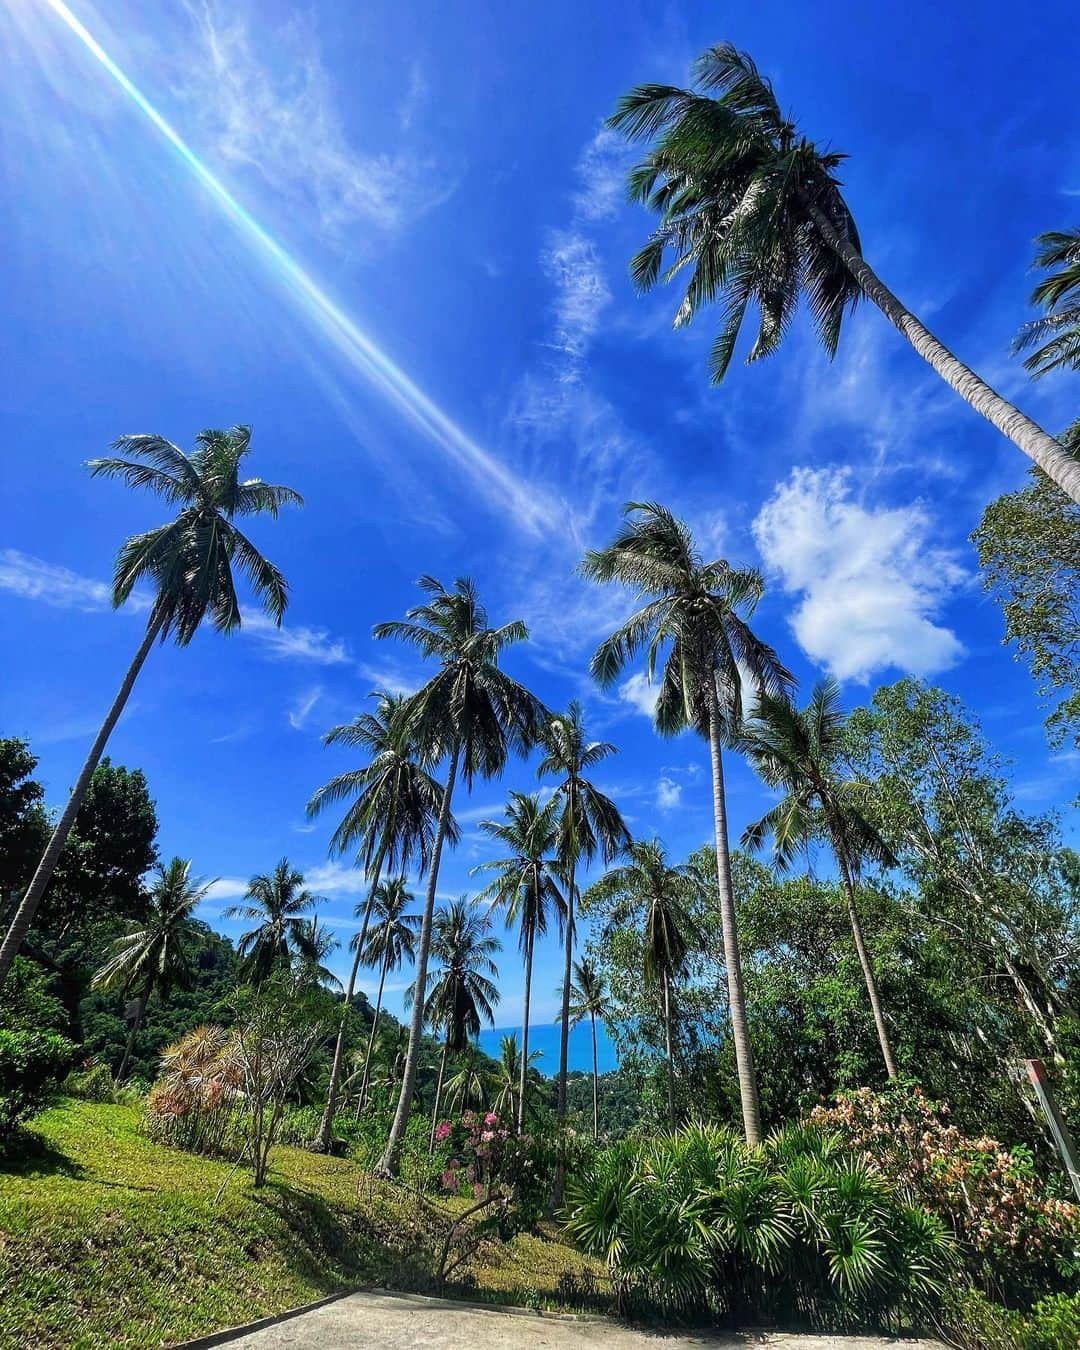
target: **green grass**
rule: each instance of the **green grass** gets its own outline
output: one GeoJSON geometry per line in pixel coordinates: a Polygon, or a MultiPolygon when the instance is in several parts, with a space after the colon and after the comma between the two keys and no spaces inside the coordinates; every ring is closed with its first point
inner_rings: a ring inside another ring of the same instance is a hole
{"type": "MultiPolygon", "coordinates": [[[[268,1186],[255,1192],[245,1171],[234,1173],[220,1201],[214,1199],[231,1166],[158,1146],[138,1134],[138,1108],[65,1101],[33,1122],[34,1141],[17,1160],[0,1161],[0,1347],[141,1347],[173,1342],[251,1320],[369,1282],[407,1289],[432,1289],[432,1268],[456,1203],[423,1201],[406,1189],[375,1182],[350,1162],[283,1147],[276,1150],[268,1186]]],[[[602,1271],[549,1233],[485,1245],[464,1270],[464,1285],[490,1300],[558,1306],[569,1280],[603,1283],[602,1271]]]]}

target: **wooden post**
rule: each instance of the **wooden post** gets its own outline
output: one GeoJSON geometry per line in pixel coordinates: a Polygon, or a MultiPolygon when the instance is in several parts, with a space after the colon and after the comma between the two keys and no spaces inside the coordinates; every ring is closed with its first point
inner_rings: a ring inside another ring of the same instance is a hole
{"type": "Polygon", "coordinates": [[[1029,1059],[1025,1061],[1028,1078],[1032,1084],[1075,1192],[1080,1201],[1080,1165],[1075,1146],[1057,1103],[1043,1063],[1040,1059],[1029,1059]]]}

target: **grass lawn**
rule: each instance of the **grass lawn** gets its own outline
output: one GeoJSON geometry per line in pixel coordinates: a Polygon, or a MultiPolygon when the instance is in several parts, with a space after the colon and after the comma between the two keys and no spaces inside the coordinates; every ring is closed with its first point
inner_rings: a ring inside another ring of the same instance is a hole
{"type": "MultiPolygon", "coordinates": [[[[214,1199],[231,1166],[155,1145],[138,1134],[139,1109],[67,1100],[33,1122],[34,1146],[14,1159],[0,1160],[0,1347],[143,1347],[167,1344],[253,1319],[369,1282],[413,1290],[432,1289],[432,1271],[457,1202],[420,1200],[411,1190],[374,1181],[349,1161],[282,1147],[275,1150],[269,1183],[257,1193],[243,1170],[233,1174],[220,1201],[214,1199]]],[[[602,1268],[561,1243],[555,1230],[505,1243],[487,1242],[462,1272],[462,1287],[493,1301],[560,1306],[570,1284],[606,1290],[602,1268]]]]}

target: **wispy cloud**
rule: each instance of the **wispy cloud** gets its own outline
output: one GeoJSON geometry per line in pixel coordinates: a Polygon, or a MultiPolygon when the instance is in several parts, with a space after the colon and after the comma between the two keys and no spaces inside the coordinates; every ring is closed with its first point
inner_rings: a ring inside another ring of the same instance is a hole
{"type": "Polygon", "coordinates": [[[207,892],[207,900],[219,900],[236,899],[246,895],[250,882],[246,879],[225,877],[214,880],[210,885],[207,892]]]}
{"type": "Polygon", "coordinates": [[[783,589],[800,598],[790,621],[794,635],[807,655],[841,679],[867,680],[876,672],[891,667],[922,677],[947,668],[961,658],[964,649],[952,629],[934,621],[947,601],[967,584],[967,575],[954,552],[934,544],[935,527],[925,507],[919,503],[898,507],[868,505],[854,499],[849,470],[797,468],[774,491],[753,522],[753,533],[767,567],[778,576],[783,589]]]}
{"type": "Polygon", "coordinates": [[[311,689],[299,695],[287,712],[287,718],[290,726],[297,730],[303,729],[311,713],[322,697],[323,691],[321,687],[316,686],[311,689]]]}
{"type": "Polygon", "coordinates": [[[662,811],[671,811],[677,809],[681,804],[682,786],[671,779],[666,777],[662,777],[657,781],[656,792],[656,806],[662,811]]]}
{"type": "Polygon", "coordinates": [[[643,671],[632,675],[618,687],[618,698],[651,719],[654,715],[659,691],[657,686],[650,683],[647,676],[643,671]]]}
{"type": "Polygon", "coordinates": [[[626,196],[626,175],[634,157],[633,149],[622,136],[607,128],[602,128],[587,145],[580,158],[576,170],[580,186],[573,198],[577,216],[588,222],[601,222],[615,217],[626,196]]]}
{"type": "Polygon", "coordinates": [[[601,266],[595,244],[583,234],[571,230],[553,232],[541,259],[545,273],[554,284],[556,326],[551,345],[567,357],[567,366],[559,378],[566,380],[574,377],[599,326],[601,315],[612,299],[601,266]]]}
{"type": "Polygon", "coordinates": [[[293,660],[322,665],[341,665],[351,660],[344,640],[334,636],[324,629],[318,627],[278,625],[262,612],[245,608],[242,612],[243,623],[240,631],[256,641],[272,659],[293,660]]]}

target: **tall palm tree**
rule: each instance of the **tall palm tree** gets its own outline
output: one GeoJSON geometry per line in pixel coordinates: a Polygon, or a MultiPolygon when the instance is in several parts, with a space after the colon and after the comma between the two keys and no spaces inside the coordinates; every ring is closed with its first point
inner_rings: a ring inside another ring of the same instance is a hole
{"type": "Polygon", "coordinates": [[[148,914],[145,921],[133,927],[110,946],[108,958],[92,977],[91,988],[103,990],[123,989],[125,996],[135,993],[134,1014],[125,1049],[117,1074],[118,1081],[123,1081],[149,998],[155,989],[162,998],[171,987],[188,985],[192,974],[185,942],[193,914],[210,889],[211,884],[190,877],[190,861],[176,857],[167,865],[158,865],[156,878],[147,891],[148,914]]]}
{"type": "MultiPolygon", "coordinates": [[[[347,1025],[376,895],[385,868],[402,872],[414,862],[422,875],[430,860],[444,790],[419,761],[409,727],[405,698],[381,692],[374,712],[366,712],[326,733],[323,744],[361,749],[371,757],[365,766],[338,774],[315,793],[307,808],[312,819],[333,803],[351,802],[330,839],[330,853],[338,855],[357,850],[357,861],[372,881],[365,901],[356,911],[362,922],[353,948],[354,956],[342,1006],[324,1111],[314,1146],[326,1152],[330,1147],[343,1066],[347,1025]]],[[[457,824],[449,815],[443,829],[453,844],[460,837],[457,824]]]]}
{"type": "Polygon", "coordinates": [[[463,897],[435,914],[432,926],[431,953],[441,967],[429,975],[426,999],[419,996],[419,972],[406,1002],[424,1007],[426,1019],[431,1026],[442,1031],[444,1036],[433,1111],[430,1146],[432,1150],[448,1054],[459,1055],[479,1033],[483,1021],[494,1026],[494,1008],[499,1003],[498,969],[492,957],[502,948],[498,938],[492,935],[490,915],[476,909],[463,897]]]}
{"type": "Polygon", "coordinates": [[[700,937],[688,909],[689,877],[685,868],[671,866],[659,840],[633,842],[627,853],[627,862],[608,871],[588,892],[589,907],[603,905],[609,914],[608,930],[623,926],[629,921],[639,919],[643,929],[644,976],[648,983],[659,986],[667,1072],[669,1127],[676,1128],[672,988],[684,968],[690,947],[700,945],[700,937]]]}
{"type": "Polygon", "coordinates": [[[641,607],[600,646],[592,659],[591,672],[607,687],[642,649],[646,649],[649,680],[665,651],[654,720],[661,735],[672,735],[690,727],[706,738],[710,749],[719,894],[730,1011],[745,1135],[750,1144],[761,1140],[761,1120],[759,1096],[746,1020],[745,999],[731,876],[722,747],[736,735],[743,718],[743,671],[756,691],[777,692],[789,689],[794,681],[772,648],[755,635],[746,621],[763,593],[763,581],[757,570],[734,568],[723,560],[704,562],[687,527],[661,505],[629,503],[621,532],[607,549],[588,552],[582,566],[583,574],[599,582],[613,582],[636,590],[641,607]]]}
{"type": "Polygon", "coordinates": [[[516,1124],[522,1130],[526,1098],[532,977],[536,938],[547,934],[550,914],[564,927],[565,903],[556,881],[559,869],[555,854],[559,840],[559,802],[553,797],[542,807],[538,794],[528,795],[512,791],[503,821],[480,821],[480,828],[510,851],[508,856],[482,864],[472,871],[496,871],[496,877],[476,898],[503,909],[507,927],[517,926],[524,965],[523,1033],[516,1124]]]}
{"type": "MultiPolygon", "coordinates": [[[[575,936],[575,909],[578,866],[599,856],[608,864],[630,844],[630,834],[614,802],[586,776],[588,771],[616,752],[609,742],[588,741],[581,705],[574,700],[565,713],[550,718],[543,736],[544,756],[537,770],[538,777],[558,777],[554,800],[559,802],[559,855],[566,877],[566,914],[564,946],[564,969],[560,1023],[560,1054],[556,1112],[561,1123],[568,1113],[568,1051],[570,1020],[570,990],[575,936]]],[[[561,1203],[564,1171],[560,1164],[555,1181],[555,1203],[561,1203]]]]}
{"type": "Polygon", "coordinates": [[[525,1056],[519,1049],[516,1037],[512,1033],[501,1037],[499,1062],[491,1077],[491,1087],[493,1092],[492,1109],[505,1118],[517,1121],[522,1118],[518,1105],[521,1099],[521,1082],[528,1073],[534,1071],[534,1066],[542,1056],[542,1052],[534,1051],[525,1056]]]}
{"type": "Polygon", "coordinates": [[[319,923],[318,916],[314,914],[302,921],[296,940],[295,956],[302,986],[317,986],[341,988],[341,981],[325,964],[340,944],[326,925],[319,923]]]}
{"type": "Polygon", "coordinates": [[[826,837],[834,851],[847,897],[850,923],[875,1022],[881,1052],[890,1078],[898,1077],[872,964],[865,943],[857,907],[856,886],[861,861],[867,857],[890,868],[898,864],[891,850],[859,808],[867,786],[842,771],[845,723],[837,682],[830,677],[816,684],[807,708],[800,713],[785,696],[763,695],[744,731],[746,752],[767,784],[787,794],[759,820],[745,829],[742,844],[759,849],[767,836],[772,836],[775,863],[786,869],[798,852],[815,837],[826,837]]]}
{"type": "Polygon", "coordinates": [[[424,1007],[433,917],[440,862],[455,785],[459,772],[470,791],[476,777],[491,778],[500,774],[511,751],[526,752],[538,739],[546,711],[535,696],[499,668],[500,657],[508,647],[527,638],[528,630],[520,620],[492,629],[472,581],[459,578],[450,590],[429,576],[419,582],[429,599],[408,612],[405,620],[378,624],[373,631],[377,638],[399,638],[440,663],[438,671],[408,702],[408,723],[422,759],[431,765],[446,759],[447,772],[431,859],[416,963],[415,998],[410,1026],[410,1053],[388,1142],[378,1169],[385,1176],[396,1175],[399,1153],[412,1106],[423,1033],[424,1007]]]}
{"type": "Polygon", "coordinates": [[[874,302],[937,374],[1042,468],[1074,500],[1080,500],[1080,467],[1054,438],[994,390],[941,343],[883,284],[863,258],[859,235],[836,174],[845,156],[817,147],[782,114],[770,82],[761,76],[750,57],[724,42],[707,50],[694,67],[694,89],[652,84],[637,87],[622,98],[608,124],[634,141],[652,142],[644,160],[629,174],[629,194],[659,213],[659,226],[631,264],[632,279],[642,291],[684,272],[689,277],[675,323],[687,324],[701,307],[719,300],[722,325],[709,357],[712,380],[720,383],[728,368],[748,306],[754,301],[760,313],[759,329],[748,360],[764,358],[779,347],[804,296],[823,346],[832,356],[839,342],[843,318],[862,295],[874,302]],[[674,262],[663,270],[669,249],[674,262]]]}
{"type": "MultiPolygon", "coordinates": [[[[367,933],[362,955],[363,964],[379,968],[378,992],[366,1051],[359,1099],[361,1110],[366,1102],[370,1078],[371,1059],[379,1024],[386,978],[389,973],[400,969],[406,961],[415,959],[416,931],[420,923],[420,917],[405,911],[415,901],[402,878],[394,878],[377,886],[373,898],[373,922],[367,933]]],[[[353,938],[353,947],[360,953],[362,930],[353,938]]]]}
{"type": "Polygon", "coordinates": [[[269,874],[258,874],[251,878],[244,902],[229,906],[224,913],[224,918],[236,918],[255,923],[255,927],[242,934],[237,943],[237,950],[243,959],[245,977],[255,984],[262,984],[274,970],[290,963],[294,953],[302,953],[308,937],[308,930],[303,917],[318,898],[304,887],[304,876],[283,857],[269,874]]]}
{"type": "Polygon", "coordinates": [[[475,1043],[469,1041],[456,1058],[455,1071],[446,1083],[446,1100],[450,1110],[467,1109],[471,1106],[483,1110],[489,1085],[489,1078],[475,1043]]]}
{"type": "Polygon", "coordinates": [[[592,1056],[593,1067],[592,1072],[593,1132],[594,1141],[598,1140],[598,1061],[597,1018],[603,1019],[607,995],[607,987],[603,976],[589,959],[574,963],[574,977],[570,990],[570,1011],[571,1025],[576,1026],[588,1016],[591,1024],[592,1056]]]}
{"type": "Polygon", "coordinates": [[[1037,378],[1057,369],[1080,369],[1080,226],[1071,230],[1046,232],[1038,236],[1034,266],[1042,269],[1059,268],[1038,283],[1031,296],[1031,303],[1046,308],[1044,316],[1023,325],[1013,344],[1014,353],[1037,348],[1024,361],[1024,367],[1037,378]]]}
{"type": "Polygon", "coordinates": [[[250,449],[250,427],[239,426],[227,431],[204,430],[196,438],[196,449],[189,457],[169,441],[155,435],[127,435],[113,444],[130,457],[90,460],[91,476],[118,477],[130,487],[149,487],[170,504],[182,508],[172,521],[128,539],[120,549],[113,573],[113,605],[125,604],[138,582],[150,582],[154,592],[145,633],[86,759],[67,802],[0,947],[0,988],[27,934],[85,796],[94,770],[155,640],[174,636],[178,646],[187,646],[207,615],[217,631],[227,634],[241,627],[242,615],[235,588],[233,564],[243,573],[270,618],[280,626],[288,602],[287,585],[282,574],[235,525],[235,518],[266,513],[276,517],[283,504],[302,505],[302,498],[290,488],[239,477],[240,462],[250,449]]]}

